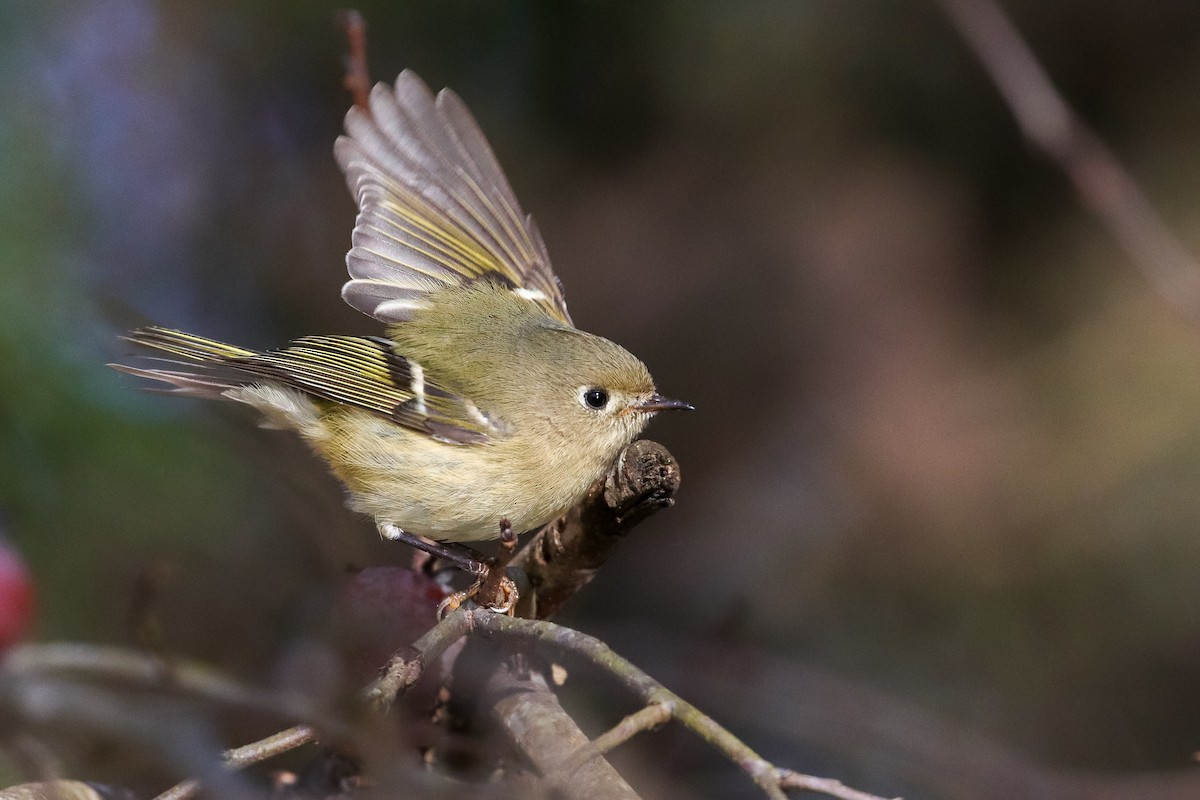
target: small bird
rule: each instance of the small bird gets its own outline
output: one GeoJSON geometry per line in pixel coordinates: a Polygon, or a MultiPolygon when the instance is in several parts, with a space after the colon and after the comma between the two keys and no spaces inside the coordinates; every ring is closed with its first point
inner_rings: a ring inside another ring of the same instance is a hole
{"type": "Polygon", "coordinates": [[[518,533],[538,528],[578,502],[658,411],[693,407],[659,394],[644,364],[615,342],[575,329],[534,220],[523,212],[478,125],[459,97],[446,88],[435,96],[412,71],[404,71],[392,88],[380,82],[371,91],[367,108],[352,107],[333,151],[359,207],[341,296],[349,305],[387,325],[386,336],[312,335],[272,350],[256,351],[161,327],[136,328],[126,338],[168,354],[185,369],[112,367],[170,385],[166,392],[245,403],[264,414],[263,426],[294,430],[327,464],[348,490],[348,507],[373,516],[382,536],[422,546],[422,539],[461,543],[498,538],[503,523],[518,533]]]}

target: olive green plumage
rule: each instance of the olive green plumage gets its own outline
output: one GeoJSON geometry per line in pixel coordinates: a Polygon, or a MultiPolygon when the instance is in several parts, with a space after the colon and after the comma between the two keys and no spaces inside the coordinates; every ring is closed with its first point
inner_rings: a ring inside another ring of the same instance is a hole
{"type": "Polygon", "coordinates": [[[659,396],[645,365],[617,344],[574,328],[536,226],[521,209],[480,131],[461,101],[446,89],[435,98],[414,74],[405,71],[393,90],[381,83],[371,92],[369,112],[352,108],[334,151],[360,207],[347,263],[351,278],[342,290],[348,303],[387,324],[387,337],[307,336],[272,351],[255,351],[164,328],[150,327],[132,331],[128,339],[174,356],[185,369],[115,367],[168,385],[177,393],[243,402],[261,411],[268,426],[295,430],[328,464],[346,486],[351,508],[374,516],[382,531],[389,525],[438,540],[465,541],[496,538],[502,518],[520,532],[545,523],[576,502],[658,410],[689,407],[659,396]]]}

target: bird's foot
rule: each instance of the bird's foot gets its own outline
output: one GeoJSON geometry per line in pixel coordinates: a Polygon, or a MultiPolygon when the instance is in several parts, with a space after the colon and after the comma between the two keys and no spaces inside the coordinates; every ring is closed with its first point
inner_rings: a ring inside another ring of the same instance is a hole
{"type": "Polygon", "coordinates": [[[500,613],[511,615],[519,598],[519,594],[515,584],[504,572],[515,553],[517,538],[507,518],[500,521],[500,548],[494,557],[481,564],[484,570],[475,583],[464,592],[454,593],[440,603],[437,611],[439,620],[446,614],[455,610],[468,599],[474,599],[479,606],[500,613]]]}
{"type": "Polygon", "coordinates": [[[448,614],[456,610],[465,602],[470,599],[474,599],[479,606],[491,611],[511,616],[519,598],[519,593],[514,582],[506,576],[497,581],[497,593],[487,600],[482,599],[480,592],[484,580],[478,581],[466,590],[453,593],[440,602],[437,608],[437,617],[439,621],[448,614]]]}

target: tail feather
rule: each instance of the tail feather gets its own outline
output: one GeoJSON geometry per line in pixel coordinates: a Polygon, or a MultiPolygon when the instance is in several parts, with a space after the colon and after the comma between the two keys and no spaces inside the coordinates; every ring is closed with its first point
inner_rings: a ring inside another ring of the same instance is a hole
{"type": "Polygon", "coordinates": [[[286,373],[268,374],[256,360],[269,355],[176,330],[156,327],[144,327],[132,331],[125,339],[169,354],[177,358],[153,358],[159,362],[181,366],[183,369],[145,368],[116,364],[108,365],[121,372],[165,384],[165,388],[153,387],[149,391],[190,397],[235,401],[254,407],[264,415],[264,427],[296,430],[310,440],[323,437],[324,431],[319,422],[319,410],[310,394],[297,387],[289,386],[286,373]]]}
{"type": "Polygon", "coordinates": [[[256,351],[232,345],[181,331],[154,326],[137,328],[124,338],[132,342],[202,362],[222,362],[232,359],[251,357],[257,355],[256,351]]]}
{"type": "Polygon", "coordinates": [[[186,370],[141,368],[118,364],[107,365],[123,373],[167,384],[170,388],[152,388],[148,391],[211,399],[230,399],[225,392],[247,385],[249,381],[241,376],[233,377],[221,374],[220,366],[229,360],[257,355],[254,351],[176,330],[152,326],[136,329],[123,338],[134,343],[156,349],[188,360],[160,359],[168,362],[189,366],[188,362],[197,362],[196,371],[186,370]]]}
{"type": "Polygon", "coordinates": [[[208,399],[226,399],[225,392],[243,386],[245,382],[236,382],[202,374],[160,369],[143,369],[110,362],[108,366],[120,372],[168,384],[171,388],[149,388],[147,391],[208,399]]]}

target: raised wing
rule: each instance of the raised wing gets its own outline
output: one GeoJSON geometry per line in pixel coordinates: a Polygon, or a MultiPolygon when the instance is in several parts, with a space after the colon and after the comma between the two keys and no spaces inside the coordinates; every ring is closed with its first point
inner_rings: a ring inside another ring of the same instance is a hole
{"type": "Polygon", "coordinates": [[[441,440],[458,444],[480,444],[503,435],[502,426],[470,401],[443,388],[416,363],[394,352],[392,341],[380,337],[306,336],[276,350],[254,351],[174,330],[148,326],[134,331],[128,336],[132,341],[218,369],[218,375],[167,370],[128,370],[136,374],[166,382],[187,393],[213,395],[233,386],[263,380],[294,387],[321,399],[356,407],[379,414],[404,426],[441,440]],[[239,382],[222,376],[231,374],[243,376],[239,382]]]}
{"type": "Polygon", "coordinates": [[[444,288],[487,278],[510,287],[560,321],[571,325],[559,281],[552,271],[545,246],[532,218],[523,212],[480,129],[461,99],[447,88],[436,95],[410,70],[399,75],[394,89],[378,83],[370,94],[369,111],[352,107],[345,120],[346,134],[338,139],[333,150],[360,208],[346,262],[351,278],[343,287],[343,298],[356,309],[387,323],[405,322],[421,306],[426,295],[444,288]]]}

